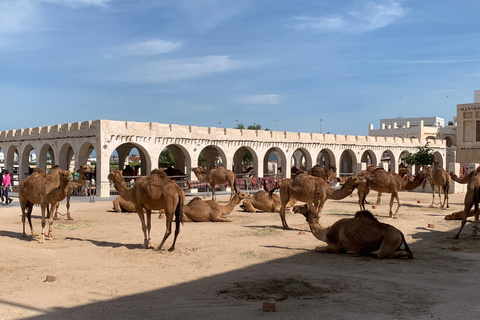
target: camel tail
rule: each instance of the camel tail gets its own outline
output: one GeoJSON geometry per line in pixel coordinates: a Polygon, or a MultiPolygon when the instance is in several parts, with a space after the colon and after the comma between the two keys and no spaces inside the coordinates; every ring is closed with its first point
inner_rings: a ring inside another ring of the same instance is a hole
{"type": "Polygon", "coordinates": [[[176,210],[175,211],[175,218],[177,231],[179,229],[180,225],[181,222],[183,226],[184,220],[183,222],[184,215],[183,211],[184,201],[184,194],[183,190],[178,191],[179,199],[176,210]]]}
{"type": "Polygon", "coordinates": [[[269,195],[270,197],[274,194],[272,193],[281,187],[280,186],[277,186],[273,188],[269,191],[269,195]]]}
{"type": "Polygon", "coordinates": [[[413,254],[410,249],[407,243],[406,242],[403,232],[400,232],[402,237],[402,243],[400,245],[397,249],[398,251],[403,243],[404,247],[404,251],[408,252],[410,254],[410,258],[413,258],[413,254]]]}
{"type": "Polygon", "coordinates": [[[443,185],[444,190],[446,190],[448,192],[450,188],[451,181],[450,179],[446,179],[444,186],[443,185]]]}
{"type": "Polygon", "coordinates": [[[477,213],[479,208],[480,196],[480,187],[476,186],[474,189],[474,194],[475,194],[474,198],[475,202],[474,207],[474,212],[477,213]]]}
{"type": "Polygon", "coordinates": [[[235,177],[234,182],[234,189],[236,195],[238,193],[236,179],[235,177]]]}

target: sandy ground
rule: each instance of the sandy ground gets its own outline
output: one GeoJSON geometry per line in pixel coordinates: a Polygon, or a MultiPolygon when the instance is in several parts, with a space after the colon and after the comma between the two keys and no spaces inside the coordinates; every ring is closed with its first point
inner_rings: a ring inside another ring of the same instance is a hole
{"type": "MultiPolygon", "coordinates": [[[[467,223],[459,240],[452,239],[461,222],[444,220],[444,215],[462,209],[464,194],[450,195],[450,209],[430,208],[431,194],[403,192],[399,195],[403,203],[398,221],[388,218],[388,195],[384,195],[382,204],[371,211],[383,222],[390,223],[403,231],[414,255],[412,260],[381,260],[374,257],[349,254],[334,255],[314,252],[313,247],[324,244],[313,237],[303,216],[288,214],[287,220],[292,230],[283,230],[277,213],[244,213],[237,207],[230,215],[232,223],[184,223],[174,253],[140,249],[144,239],[137,214],[112,212],[111,201],[83,202],[77,200],[72,205],[73,221],[59,220],[54,223],[54,239],[40,245],[37,238],[22,238],[22,226],[19,206],[0,207],[0,319],[265,319],[480,319],[480,304],[478,294],[480,279],[480,238],[471,236],[471,223],[467,223]],[[262,302],[276,299],[277,312],[262,312],[262,302]],[[47,274],[59,277],[57,282],[45,282],[47,274]]],[[[321,220],[325,226],[341,218],[350,217],[358,210],[356,191],[353,196],[340,201],[327,200],[321,220]]],[[[155,215],[152,228],[154,245],[158,245],[165,231],[165,220],[155,215]]],[[[34,210],[34,228],[40,233],[40,210],[38,206],[34,210]]],[[[372,192],[367,200],[374,202],[377,193],[372,192]]],[[[166,247],[170,247],[174,235],[167,240],[166,247]]],[[[224,201],[229,197],[223,196],[219,199],[224,201]]]]}

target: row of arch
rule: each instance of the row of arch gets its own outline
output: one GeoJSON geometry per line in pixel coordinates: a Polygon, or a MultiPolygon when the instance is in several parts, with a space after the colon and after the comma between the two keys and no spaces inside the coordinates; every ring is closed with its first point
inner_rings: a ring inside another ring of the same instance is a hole
{"type": "MultiPolygon", "coordinates": [[[[172,166],[184,173],[188,180],[196,180],[190,169],[199,165],[204,165],[209,169],[222,165],[240,175],[244,174],[249,166],[254,168],[249,174],[259,177],[273,175],[277,177],[290,178],[292,166],[298,168],[302,166],[307,170],[315,165],[335,165],[339,176],[355,175],[369,165],[381,165],[386,169],[396,173],[401,159],[416,149],[401,147],[384,148],[377,146],[368,147],[353,145],[336,145],[294,146],[281,143],[259,148],[247,144],[243,145],[237,145],[229,149],[220,144],[209,144],[204,146],[173,143],[154,150],[147,145],[134,142],[120,142],[114,145],[106,145],[100,146],[97,142],[86,139],[78,139],[74,141],[56,141],[49,143],[42,141],[36,141],[20,144],[20,146],[0,144],[0,156],[3,152],[4,167],[17,174],[17,184],[28,175],[30,167],[37,166],[47,170],[49,165],[59,165],[62,169],[73,170],[92,161],[96,165],[98,182],[109,184],[107,177],[112,167],[111,159],[113,154],[118,157],[118,168],[122,170],[133,150],[139,153],[139,175],[147,175],[153,168],[158,168],[160,153],[166,150],[173,155],[174,162],[172,166]],[[37,156],[32,166],[32,154],[37,156]],[[249,161],[245,160],[245,155],[249,154],[249,161]],[[202,154],[203,163],[198,162],[202,154]]],[[[440,152],[436,150],[435,155],[437,162],[445,166],[444,159],[440,152]]]]}

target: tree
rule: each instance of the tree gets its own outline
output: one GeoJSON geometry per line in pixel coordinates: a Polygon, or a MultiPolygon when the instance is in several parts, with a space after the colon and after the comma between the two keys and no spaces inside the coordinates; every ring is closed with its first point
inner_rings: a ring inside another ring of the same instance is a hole
{"type": "Polygon", "coordinates": [[[236,127],[234,128],[237,129],[245,129],[244,125],[242,123],[238,123],[236,127]]]}
{"type": "Polygon", "coordinates": [[[407,164],[412,165],[421,165],[423,169],[428,165],[432,165],[435,161],[435,156],[433,151],[429,146],[428,142],[422,147],[417,147],[418,151],[407,156],[402,158],[407,164]]]}
{"type": "Polygon", "coordinates": [[[175,159],[173,154],[170,150],[166,149],[164,149],[161,153],[159,158],[159,162],[158,166],[159,168],[173,166],[175,165],[175,159]]]}

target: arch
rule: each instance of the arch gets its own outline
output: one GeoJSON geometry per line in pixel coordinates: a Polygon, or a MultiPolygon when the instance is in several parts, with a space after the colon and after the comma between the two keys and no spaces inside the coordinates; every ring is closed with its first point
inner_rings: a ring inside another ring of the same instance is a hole
{"type": "Polygon", "coordinates": [[[447,136],[443,139],[445,140],[446,147],[451,147],[455,145],[454,138],[455,137],[447,136]]]}
{"type": "Polygon", "coordinates": [[[256,176],[258,172],[255,171],[255,168],[258,168],[258,156],[256,152],[250,147],[246,146],[242,146],[236,150],[233,157],[233,172],[237,175],[248,173],[256,176]]]}
{"type": "Polygon", "coordinates": [[[430,135],[425,138],[427,140],[434,140],[437,138],[434,136],[430,135]]]}
{"type": "Polygon", "coordinates": [[[31,163],[35,163],[32,167],[35,168],[38,164],[37,160],[37,156],[35,152],[35,149],[29,143],[28,145],[24,147],[21,157],[20,164],[19,168],[20,167],[22,171],[21,173],[22,175],[22,180],[28,176],[31,173],[31,163]]]}
{"type": "Polygon", "coordinates": [[[72,147],[69,143],[64,143],[60,149],[58,156],[58,164],[62,169],[71,171],[75,171],[75,156],[74,151],[72,147]]]}
{"type": "Polygon", "coordinates": [[[381,162],[385,165],[384,169],[390,172],[395,172],[395,157],[392,151],[390,150],[386,150],[382,152],[381,162]]]}
{"type": "Polygon", "coordinates": [[[286,155],[281,149],[276,147],[271,147],[273,148],[268,149],[265,155],[263,163],[264,163],[264,176],[270,176],[285,177],[286,161],[286,155]]]}
{"type": "Polygon", "coordinates": [[[53,149],[51,145],[47,143],[42,146],[37,157],[37,166],[47,171],[47,167],[51,167],[56,164],[55,159],[55,155],[53,149]]]}
{"type": "Polygon", "coordinates": [[[304,166],[305,171],[311,168],[312,168],[312,158],[310,153],[307,149],[303,148],[298,148],[293,152],[292,157],[292,166],[296,167],[298,170],[303,164],[304,166]]]}
{"type": "Polygon", "coordinates": [[[208,171],[209,170],[215,168],[220,165],[224,165],[227,170],[227,159],[224,151],[220,147],[213,145],[208,145],[201,150],[198,157],[197,162],[197,166],[202,166],[206,165],[208,171]],[[201,157],[201,154],[203,154],[205,158],[201,157]]]}
{"type": "Polygon", "coordinates": [[[361,162],[366,164],[366,167],[374,165],[375,166],[377,166],[377,158],[375,154],[372,150],[368,149],[369,150],[364,151],[361,157],[361,162]]]}
{"type": "Polygon", "coordinates": [[[22,181],[23,177],[18,175],[19,165],[19,153],[17,148],[13,145],[11,145],[7,151],[7,155],[5,161],[5,169],[9,170],[11,174],[12,178],[12,185],[18,185],[18,183],[22,181]]]}
{"type": "Polygon", "coordinates": [[[357,174],[357,170],[356,166],[357,160],[355,153],[350,149],[345,149],[342,153],[340,157],[339,168],[339,176],[341,177],[345,177],[357,174]]]}
{"type": "Polygon", "coordinates": [[[316,165],[318,165],[326,167],[331,164],[331,165],[335,165],[336,161],[334,153],[329,149],[327,148],[325,148],[321,150],[317,156],[316,165]]]}
{"type": "Polygon", "coordinates": [[[118,154],[118,169],[123,170],[124,168],[127,157],[130,165],[132,158],[135,160],[135,164],[138,160],[138,170],[137,174],[144,176],[149,174],[152,169],[152,165],[150,162],[150,156],[145,148],[141,145],[137,143],[130,142],[126,142],[117,146],[110,157],[110,159],[115,152],[118,154]],[[130,156],[133,148],[135,148],[138,152],[138,158],[134,158],[130,156]]]}
{"type": "Polygon", "coordinates": [[[413,170],[413,166],[406,163],[406,161],[402,159],[406,157],[407,157],[412,153],[408,152],[410,151],[404,150],[400,153],[398,161],[399,163],[399,168],[401,164],[407,168],[408,168],[410,173],[414,172],[413,170]]]}
{"type": "Polygon", "coordinates": [[[158,163],[158,167],[171,166],[181,171],[183,175],[189,175],[190,169],[192,165],[191,157],[186,149],[182,145],[176,144],[170,144],[165,147],[162,151],[159,156],[158,163]],[[172,162],[166,163],[161,163],[161,156],[165,151],[173,157],[172,162]]]}

